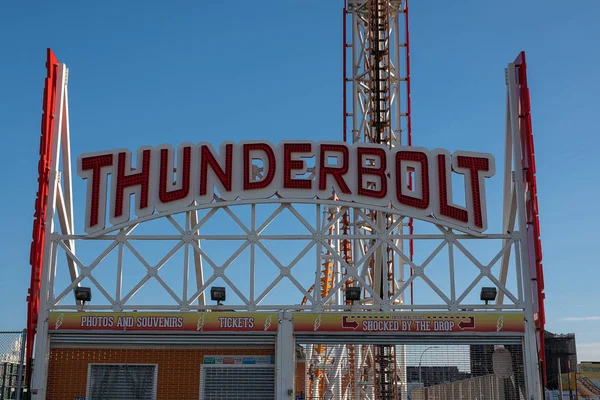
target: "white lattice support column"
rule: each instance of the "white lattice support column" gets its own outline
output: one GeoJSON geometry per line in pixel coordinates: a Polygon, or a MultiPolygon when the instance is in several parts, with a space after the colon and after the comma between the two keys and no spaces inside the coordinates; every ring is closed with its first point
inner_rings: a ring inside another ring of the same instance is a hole
{"type": "MultiPolygon", "coordinates": [[[[410,132],[409,56],[407,7],[406,0],[349,0],[347,12],[350,16],[351,36],[351,68],[348,81],[351,85],[351,111],[344,110],[344,118],[351,117],[352,142],[378,143],[385,144],[391,148],[400,145],[411,145],[410,132]]],[[[370,265],[368,269],[369,283],[383,301],[379,306],[381,311],[389,311],[394,304],[404,304],[404,296],[403,292],[390,303],[390,297],[404,281],[405,262],[396,256],[394,251],[387,251],[387,245],[380,245],[367,261],[370,265]]],[[[387,213],[365,210],[365,214],[373,216],[380,231],[386,230],[387,213]]],[[[397,375],[395,371],[400,371],[401,380],[405,377],[406,359],[394,356],[393,380],[397,375]]],[[[355,250],[363,250],[366,254],[373,243],[366,237],[360,246],[355,246],[355,250]]],[[[407,224],[402,223],[392,233],[404,236],[405,228],[410,229],[407,224]]],[[[354,224],[354,232],[357,234],[370,232],[354,224]]],[[[402,236],[397,242],[397,246],[404,252],[405,240],[402,236]]],[[[391,353],[395,354],[395,348],[391,348],[391,353]]],[[[371,304],[377,304],[374,298],[371,304]]],[[[371,234],[375,227],[371,226],[371,234]]]]}
{"type": "Polygon", "coordinates": [[[511,62],[507,69],[507,78],[509,105],[507,112],[510,117],[510,127],[512,134],[512,149],[515,172],[514,176],[518,215],[518,225],[520,236],[520,249],[522,274],[524,279],[525,323],[524,351],[526,374],[527,390],[529,399],[536,400],[541,399],[542,391],[537,367],[538,361],[535,326],[533,308],[533,294],[531,288],[531,280],[530,249],[526,235],[527,229],[524,180],[523,182],[521,154],[522,154],[519,125],[519,98],[517,88],[515,64],[511,62]]]}
{"type": "Polygon", "coordinates": [[[294,399],[295,369],[296,364],[295,349],[295,342],[292,317],[291,312],[287,311],[279,312],[279,321],[276,345],[276,400],[283,400],[294,399]]]}
{"type": "Polygon", "coordinates": [[[406,1],[394,0],[367,1],[363,0],[349,0],[347,12],[350,16],[350,44],[346,47],[351,47],[351,69],[347,80],[351,85],[352,100],[350,112],[345,112],[345,118],[351,116],[352,142],[365,141],[374,143],[377,139],[377,133],[381,133],[382,142],[391,145],[408,145],[409,137],[403,138],[403,133],[408,133],[410,122],[409,98],[408,53],[408,40],[406,29],[406,1]],[[373,23],[386,25],[386,30],[381,32],[385,36],[380,38],[372,37],[377,30],[373,23]],[[374,117],[383,118],[386,122],[376,130],[374,117]],[[386,102],[380,113],[376,112],[383,104],[382,99],[386,102]],[[375,59],[376,55],[384,58],[375,59]],[[380,83],[374,87],[375,81],[380,83]]]}

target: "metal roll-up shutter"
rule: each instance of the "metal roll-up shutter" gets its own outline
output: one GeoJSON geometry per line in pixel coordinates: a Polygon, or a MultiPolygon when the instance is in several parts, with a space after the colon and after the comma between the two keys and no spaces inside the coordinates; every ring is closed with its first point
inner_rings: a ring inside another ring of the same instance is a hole
{"type": "Polygon", "coordinates": [[[208,365],[204,364],[201,368],[200,387],[200,400],[236,400],[240,399],[253,400],[267,400],[275,398],[275,370],[274,365],[208,365]]]}
{"type": "Polygon", "coordinates": [[[118,400],[155,400],[157,389],[157,365],[147,364],[90,364],[88,368],[87,390],[86,399],[91,400],[101,400],[105,399],[118,400]]]}

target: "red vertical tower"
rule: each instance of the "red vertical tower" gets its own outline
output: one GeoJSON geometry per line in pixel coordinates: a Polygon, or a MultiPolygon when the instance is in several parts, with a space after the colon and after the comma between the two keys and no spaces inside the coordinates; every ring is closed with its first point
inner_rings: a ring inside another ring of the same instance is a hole
{"type": "MultiPolygon", "coordinates": [[[[28,304],[27,331],[26,358],[29,367],[32,359],[35,335],[37,327],[40,298],[41,279],[44,251],[46,224],[47,200],[49,189],[49,176],[52,160],[54,113],[56,97],[56,74],[58,62],[51,49],[47,49],[47,58],[46,65],[47,73],[43,96],[41,131],[38,168],[38,190],[36,196],[32,240],[30,252],[31,278],[27,300],[28,304]]],[[[29,382],[31,368],[27,368],[27,381],[29,382]]]]}
{"type": "Polygon", "coordinates": [[[531,117],[530,95],[527,80],[527,70],[525,52],[521,52],[514,62],[517,73],[517,82],[519,90],[519,125],[521,140],[522,155],[523,177],[525,184],[525,189],[529,194],[526,199],[527,218],[527,235],[531,258],[530,262],[531,270],[533,297],[534,301],[533,306],[538,344],[538,356],[540,361],[544,385],[546,380],[545,371],[545,353],[544,344],[545,314],[544,299],[545,301],[540,224],[537,193],[536,165],[531,117]]]}

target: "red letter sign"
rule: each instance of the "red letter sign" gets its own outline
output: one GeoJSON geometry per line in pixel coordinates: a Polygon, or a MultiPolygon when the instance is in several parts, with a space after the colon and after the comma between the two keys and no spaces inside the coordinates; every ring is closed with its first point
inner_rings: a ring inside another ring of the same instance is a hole
{"type": "Polygon", "coordinates": [[[107,182],[107,176],[111,171],[106,167],[112,167],[113,163],[113,153],[108,154],[102,154],[80,158],[79,175],[86,179],[90,177],[90,173],[84,171],[91,171],[91,181],[88,182],[87,193],[88,200],[86,210],[86,217],[85,232],[90,233],[104,229],[105,225],[106,204],[107,182]]]}

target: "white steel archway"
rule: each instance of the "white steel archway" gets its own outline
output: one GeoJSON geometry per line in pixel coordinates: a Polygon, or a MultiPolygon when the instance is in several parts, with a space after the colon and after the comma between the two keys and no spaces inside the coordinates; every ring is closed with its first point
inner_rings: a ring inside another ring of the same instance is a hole
{"type": "MultiPolygon", "coordinates": [[[[349,310],[370,312],[443,311],[454,313],[466,310],[523,312],[526,322],[524,342],[528,389],[531,398],[538,398],[539,380],[538,376],[530,256],[525,200],[528,192],[522,174],[512,172],[523,170],[515,64],[508,65],[508,96],[503,227],[501,232],[478,234],[433,218],[400,213],[396,209],[343,201],[273,197],[268,199],[229,201],[216,200],[209,204],[182,208],[130,221],[90,235],[76,233],[72,199],[67,97],[67,68],[59,63],[55,109],[54,140],[47,201],[46,238],[41,272],[34,380],[32,386],[33,398],[44,398],[48,347],[48,314],[53,311],[86,310],[115,312],[145,310],[179,311],[214,310],[220,307],[209,303],[207,294],[213,284],[226,285],[233,301],[227,302],[227,310],[239,311],[316,312],[349,310]],[[499,294],[497,302],[485,305],[478,301],[476,290],[483,282],[495,286],[499,294]],[[94,300],[85,306],[76,302],[71,293],[84,282],[94,290],[94,300]],[[417,282],[431,293],[409,305],[400,299],[417,282]],[[351,306],[345,301],[344,290],[348,282],[363,289],[363,301],[351,306]],[[139,301],[137,295],[153,283],[166,293],[157,301],[139,301]],[[377,264],[396,268],[394,280],[377,278],[372,259],[382,257],[377,264]],[[409,241],[423,248],[415,260],[407,250],[409,241]],[[135,260],[141,267],[136,275],[129,275],[128,260],[135,260]],[[267,278],[262,276],[262,266],[269,262],[276,272],[267,278]],[[474,242],[490,244],[483,253],[474,251],[469,245],[474,242]],[[415,221],[415,233],[407,233],[402,229],[412,217],[415,221]],[[207,250],[211,243],[226,249],[216,256],[207,250]],[[294,291],[269,299],[270,295],[283,287],[294,291]],[[467,268],[472,272],[472,279],[458,279],[467,268]],[[328,264],[332,276],[322,277],[324,263],[328,264]],[[296,244],[274,249],[271,242],[296,244]],[[347,255],[347,243],[352,243],[352,258],[347,255]],[[380,282],[382,290],[374,290],[374,282],[380,282]],[[148,230],[143,229],[155,223],[163,224],[148,230]],[[163,243],[170,243],[167,249],[158,249],[163,243]]],[[[288,338],[291,334],[288,327],[283,329],[288,338]]]]}

